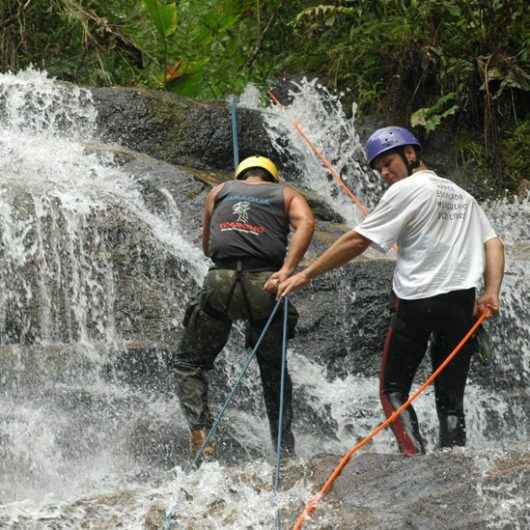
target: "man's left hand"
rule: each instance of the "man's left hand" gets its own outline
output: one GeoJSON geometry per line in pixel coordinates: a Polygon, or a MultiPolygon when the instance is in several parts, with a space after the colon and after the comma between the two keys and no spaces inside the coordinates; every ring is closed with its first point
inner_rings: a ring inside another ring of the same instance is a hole
{"type": "Polygon", "coordinates": [[[267,280],[264,285],[264,289],[272,294],[275,294],[281,282],[288,278],[288,273],[280,270],[281,271],[274,272],[267,280]]]}
{"type": "Polygon", "coordinates": [[[310,281],[306,274],[302,271],[286,279],[280,283],[277,290],[276,297],[278,300],[282,297],[287,295],[300,289],[310,281]]]}

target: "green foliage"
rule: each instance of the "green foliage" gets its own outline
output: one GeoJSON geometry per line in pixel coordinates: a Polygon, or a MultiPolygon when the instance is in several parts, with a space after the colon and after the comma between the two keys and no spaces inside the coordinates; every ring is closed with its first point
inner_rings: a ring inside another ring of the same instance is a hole
{"type": "Polygon", "coordinates": [[[434,131],[442,122],[446,118],[455,114],[459,108],[457,104],[454,103],[456,99],[456,94],[453,91],[439,98],[434,105],[428,108],[422,108],[413,113],[410,121],[412,127],[422,126],[428,132],[434,131]]]}
{"type": "Polygon", "coordinates": [[[512,143],[520,124],[528,120],[530,105],[530,11],[527,0],[330,0],[324,3],[314,0],[142,0],[12,0],[0,2],[0,70],[17,70],[31,64],[48,70],[51,75],[85,85],[130,85],[164,89],[197,98],[222,98],[242,91],[249,80],[266,87],[271,79],[296,74],[319,77],[325,85],[349,93],[363,111],[382,112],[389,121],[412,124],[427,133],[449,126],[454,134],[472,138],[461,151],[461,163],[491,171],[497,176],[487,185],[500,188],[512,185],[507,171],[521,176],[522,172],[509,164],[514,158],[512,143]]]}
{"type": "Polygon", "coordinates": [[[180,23],[174,36],[168,43],[170,54],[175,62],[181,61],[181,74],[167,88],[183,95],[218,98],[234,90],[240,91],[249,79],[244,70],[246,56],[244,47],[245,43],[236,26],[240,25],[242,15],[239,3],[234,0],[204,0],[200,2],[182,0],[179,4],[180,23]]]}
{"type": "Polygon", "coordinates": [[[175,33],[177,26],[177,11],[175,3],[167,4],[160,3],[160,0],[143,0],[145,7],[159,34],[164,39],[175,33]]]}
{"type": "Polygon", "coordinates": [[[530,180],[529,162],[530,160],[530,118],[520,124],[514,131],[510,137],[503,141],[504,159],[506,160],[507,172],[510,177],[511,184],[511,188],[515,190],[517,186],[523,179],[527,181],[530,180]]]}
{"type": "Polygon", "coordinates": [[[177,26],[177,11],[175,3],[165,4],[161,3],[160,0],[143,0],[144,6],[158,33],[162,43],[160,56],[164,74],[164,83],[167,83],[168,73],[168,38],[175,33],[177,26]]]}
{"type": "Polygon", "coordinates": [[[107,0],[103,2],[96,0],[11,0],[7,2],[0,2],[0,70],[19,70],[31,64],[38,68],[45,68],[50,74],[65,80],[94,85],[127,84],[138,84],[140,80],[137,73],[142,70],[144,55],[128,31],[141,16],[140,4],[126,0],[107,0]]]}
{"type": "Polygon", "coordinates": [[[518,117],[528,116],[530,96],[530,12],[526,0],[497,0],[490,2],[479,0],[384,0],[360,0],[356,1],[338,0],[334,5],[312,5],[301,10],[295,20],[297,32],[321,58],[320,64],[325,66],[318,72],[340,89],[350,86],[362,110],[382,110],[388,119],[398,123],[411,123],[428,133],[440,127],[451,127],[454,133],[467,130],[470,137],[482,136],[481,150],[474,145],[463,150],[461,159],[496,176],[487,182],[489,188],[497,190],[513,187],[500,144],[509,133],[518,117]]]}
{"type": "Polygon", "coordinates": [[[335,23],[338,15],[353,15],[355,12],[353,8],[333,5],[317,5],[319,6],[310,7],[303,10],[295,17],[295,25],[300,25],[304,24],[308,21],[316,27],[320,24],[321,19],[325,26],[333,26],[335,23]]]}

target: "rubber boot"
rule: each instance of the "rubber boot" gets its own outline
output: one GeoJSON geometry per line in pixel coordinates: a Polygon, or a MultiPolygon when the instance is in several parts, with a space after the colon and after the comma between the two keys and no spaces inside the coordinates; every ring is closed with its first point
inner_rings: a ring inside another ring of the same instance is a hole
{"type": "MultiPolygon", "coordinates": [[[[391,426],[399,446],[400,452],[407,456],[413,456],[419,454],[425,454],[425,446],[419,430],[419,424],[414,408],[410,407],[404,410],[391,426]]],[[[398,392],[392,392],[385,395],[393,410],[390,412],[385,411],[388,417],[404,403],[407,397],[398,392]]]]}
{"type": "Polygon", "coordinates": [[[458,446],[465,446],[466,442],[466,436],[465,421],[463,417],[456,415],[440,415],[440,447],[442,448],[458,446]]]}
{"type": "MultiPolygon", "coordinates": [[[[190,443],[191,457],[193,461],[196,458],[197,454],[203,445],[206,439],[208,434],[208,430],[204,427],[203,429],[191,431],[190,436],[190,443]]],[[[216,448],[215,444],[211,440],[205,447],[202,453],[202,457],[204,461],[208,461],[216,459],[216,448]]]]}

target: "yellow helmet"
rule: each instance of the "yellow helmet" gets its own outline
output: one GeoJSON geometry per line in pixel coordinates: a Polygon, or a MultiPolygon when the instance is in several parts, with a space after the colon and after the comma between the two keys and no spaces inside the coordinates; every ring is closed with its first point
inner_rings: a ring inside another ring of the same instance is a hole
{"type": "Polygon", "coordinates": [[[279,172],[275,164],[269,159],[263,156],[252,156],[247,158],[240,162],[235,171],[235,178],[237,179],[247,170],[253,168],[260,168],[266,170],[272,177],[275,183],[280,181],[279,172]]]}

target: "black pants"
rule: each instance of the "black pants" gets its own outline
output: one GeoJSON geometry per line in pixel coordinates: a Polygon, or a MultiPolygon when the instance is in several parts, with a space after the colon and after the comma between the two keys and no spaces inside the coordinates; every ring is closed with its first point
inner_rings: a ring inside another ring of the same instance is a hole
{"type": "MultiPolygon", "coordinates": [[[[395,313],[386,338],[380,376],[380,398],[387,418],[403,403],[408,399],[414,376],[424,356],[431,337],[431,354],[433,371],[437,368],[460,341],[474,323],[473,313],[475,298],[475,289],[466,289],[419,300],[403,300],[395,297],[395,313]]],[[[439,441],[441,447],[464,446],[466,442],[465,420],[463,406],[464,391],[468,373],[471,355],[473,349],[468,343],[449,364],[434,382],[436,406],[440,427],[439,441]]],[[[421,437],[417,417],[414,410],[411,406],[393,423],[392,428],[401,452],[407,455],[411,455],[424,452],[424,445],[421,437]]]]}

